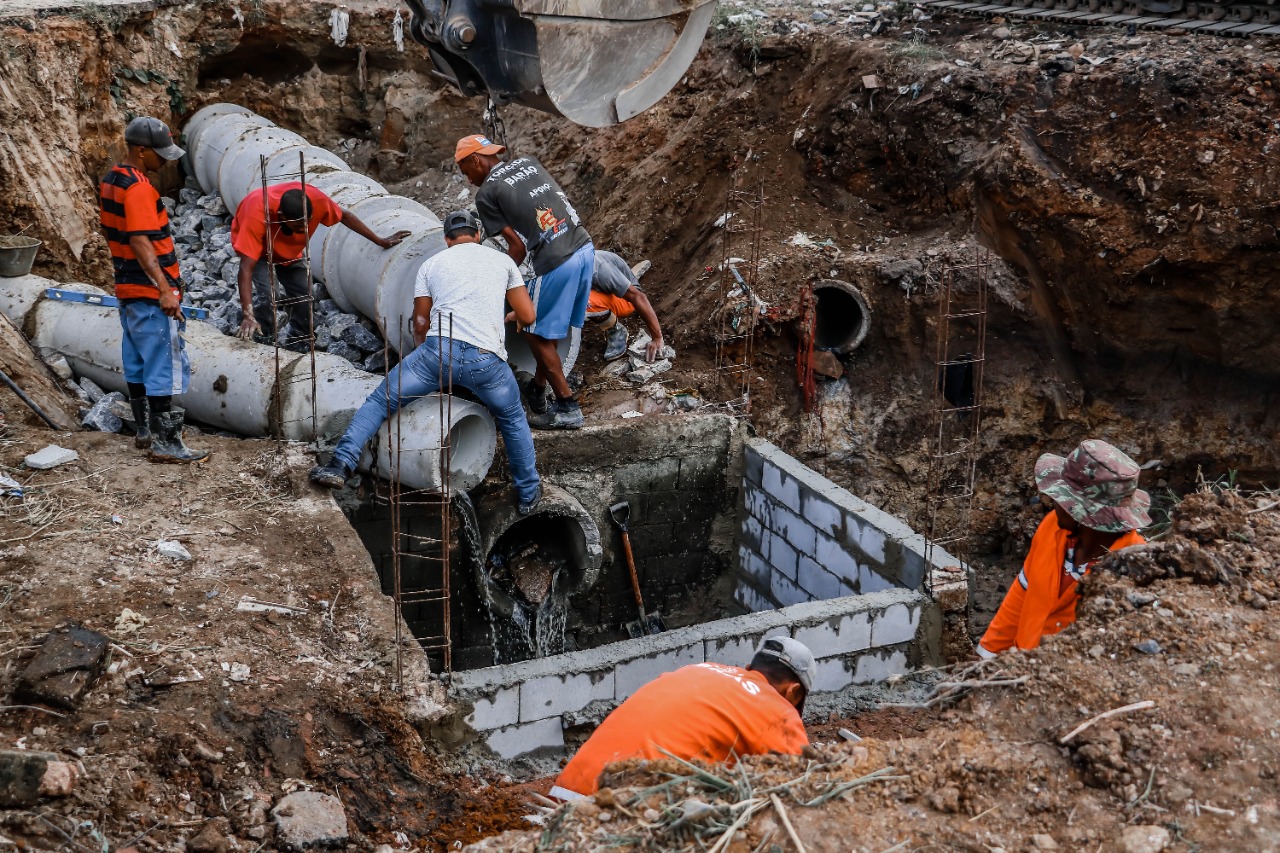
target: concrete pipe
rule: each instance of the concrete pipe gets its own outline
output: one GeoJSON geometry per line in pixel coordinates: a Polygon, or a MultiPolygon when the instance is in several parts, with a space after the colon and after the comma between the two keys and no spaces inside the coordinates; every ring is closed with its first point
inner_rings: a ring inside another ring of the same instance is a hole
{"type": "Polygon", "coordinates": [[[869,332],[872,314],[870,306],[858,288],[844,281],[829,279],[816,282],[812,287],[816,302],[816,324],[814,344],[817,349],[830,351],[843,355],[851,352],[861,345],[869,332]]]}
{"type": "MultiPolygon", "coordinates": [[[[344,312],[355,311],[374,321],[396,351],[413,349],[408,317],[412,316],[413,286],[420,264],[444,248],[440,220],[428,209],[406,197],[391,195],[375,180],[349,171],[339,157],[307,145],[309,181],[382,235],[408,229],[413,236],[391,250],[382,250],[345,228],[319,228],[309,241],[312,275],[324,283],[331,297],[344,312]]],[[[261,184],[260,161],[267,156],[269,177],[277,167],[282,176],[297,172],[296,163],[290,163],[305,142],[296,134],[275,126],[265,118],[236,107],[218,104],[201,109],[188,125],[189,157],[201,186],[208,192],[218,191],[231,211],[251,188],[261,184]]],[[[535,367],[531,352],[520,335],[508,334],[508,350],[517,369],[532,373],[535,367]]],[[[576,330],[558,346],[565,372],[573,369],[582,335],[576,330]]]]}
{"type": "MultiPolygon", "coordinates": [[[[190,320],[185,337],[193,371],[190,389],[178,402],[196,422],[250,436],[267,436],[276,424],[278,401],[283,436],[302,441],[311,438],[311,356],[281,352],[280,379],[276,379],[276,349],[225,336],[206,323],[190,320]]],[[[126,392],[121,356],[121,330],[117,308],[45,299],[42,292],[50,287],[100,294],[105,292],[89,285],[64,285],[36,276],[0,279],[0,307],[15,324],[27,330],[34,344],[64,354],[77,376],[87,377],[105,389],[126,392]]],[[[361,470],[375,470],[383,477],[391,476],[392,429],[397,427],[404,436],[399,455],[400,481],[411,488],[439,490],[443,482],[438,450],[440,430],[440,395],[433,395],[407,405],[398,418],[383,426],[375,444],[382,450],[376,461],[367,450],[361,461],[361,470]]],[[[451,489],[465,491],[478,485],[488,473],[496,448],[496,427],[485,407],[453,397],[447,434],[452,448],[449,481],[451,489]]],[[[315,356],[317,433],[335,435],[381,381],[378,377],[353,368],[345,359],[319,352],[315,356]]]]}
{"type": "MultiPolygon", "coordinates": [[[[536,368],[536,361],[524,335],[508,327],[505,343],[508,354],[508,361],[517,372],[523,372],[532,375],[536,368]]],[[[564,372],[566,377],[575,364],[580,352],[582,329],[571,328],[569,336],[557,342],[557,350],[560,356],[564,372]]]]}
{"type": "MultiPolygon", "coordinates": [[[[589,590],[599,578],[603,554],[599,529],[596,523],[578,500],[566,491],[543,481],[543,500],[536,512],[527,516],[519,515],[515,501],[507,489],[500,489],[483,496],[475,504],[480,554],[471,562],[477,571],[483,572],[490,553],[503,537],[514,531],[526,536],[532,541],[554,542],[567,551],[569,580],[568,594],[573,595],[589,590]]],[[[480,589],[486,587],[485,578],[476,577],[480,589]]]]}
{"type": "Polygon", "coordinates": [[[185,173],[189,175],[196,175],[194,165],[190,157],[191,148],[198,145],[201,136],[214,119],[222,116],[234,114],[253,115],[251,110],[236,104],[218,103],[201,109],[193,115],[182,132],[182,145],[187,152],[182,159],[182,163],[185,173]]]}

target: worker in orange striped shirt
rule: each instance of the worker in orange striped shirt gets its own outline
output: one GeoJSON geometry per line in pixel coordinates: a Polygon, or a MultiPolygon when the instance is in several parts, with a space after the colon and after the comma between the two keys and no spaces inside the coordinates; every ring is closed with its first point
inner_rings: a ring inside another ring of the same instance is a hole
{"type": "Polygon", "coordinates": [[[125,129],[126,158],[106,174],[100,184],[100,221],[111,252],[122,331],[122,363],[131,406],[137,426],[136,445],[148,449],[151,461],[183,463],[203,461],[209,452],[187,448],[182,438],[183,413],[172,409],[172,396],[186,393],[190,378],[190,365],[182,337],[185,325],[181,304],[183,286],[167,212],[158,193],[145,174],[181,157],[185,152],[175,144],[168,126],[157,118],[144,116],[133,119],[125,129]]]}
{"type": "Polygon", "coordinates": [[[1107,553],[1147,541],[1136,531],[1151,524],[1149,494],[1137,487],[1141,468],[1127,455],[1103,440],[1085,440],[1066,458],[1046,453],[1037,460],[1035,474],[1039,493],[1053,504],[1053,511],[1043,519],[1032,540],[1024,565],[975,651],[985,659],[1014,647],[1025,650],[1037,648],[1042,636],[1057,633],[1075,621],[1080,582],[1089,572],[1094,561],[1107,553]]]}

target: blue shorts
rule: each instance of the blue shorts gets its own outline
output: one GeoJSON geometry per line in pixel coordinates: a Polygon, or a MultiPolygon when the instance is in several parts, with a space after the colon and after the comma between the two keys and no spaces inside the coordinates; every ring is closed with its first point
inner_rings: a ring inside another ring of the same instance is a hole
{"type": "Polygon", "coordinates": [[[186,321],[177,321],[164,314],[156,300],[134,299],[120,303],[120,317],[122,329],[122,359],[125,378],[128,383],[145,384],[147,396],[168,396],[181,395],[187,391],[190,378],[190,364],[181,335],[186,321]]]}
{"type": "Polygon", "coordinates": [[[594,246],[588,242],[556,268],[534,279],[529,286],[530,296],[536,311],[536,323],[524,330],[547,340],[558,340],[568,337],[570,328],[583,328],[594,270],[594,246]]]}

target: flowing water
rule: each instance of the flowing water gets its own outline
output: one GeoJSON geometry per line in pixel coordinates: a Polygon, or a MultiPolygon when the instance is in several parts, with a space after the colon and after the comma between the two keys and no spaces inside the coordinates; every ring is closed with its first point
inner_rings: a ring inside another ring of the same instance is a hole
{"type": "Polygon", "coordinates": [[[488,558],[482,553],[479,527],[473,503],[465,493],[454,495],[461,520],[462,535],[473,577],[482,578],[480,593],[494,651],[494,664],[509,663],[565,652],[565,632],[568,610],[568,574],[553,542],[550,546],[539,544],[538,551],[551,559],[543,561],[560,565],[553,569],[548,591],[538,604],[526,599],[508,570],[512,549],[503,547],[513,538],[520,540],[520,533],[514,528],[505,533],[488,558]]]}

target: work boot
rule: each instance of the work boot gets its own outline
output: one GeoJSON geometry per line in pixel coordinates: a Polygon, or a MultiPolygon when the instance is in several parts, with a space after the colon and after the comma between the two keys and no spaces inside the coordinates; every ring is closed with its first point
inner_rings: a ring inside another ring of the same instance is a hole
{"type": "Polygon", "coordinates": [[[321,486],[332,489],[342,488],[351,477],[352,471],[341,462],[335,458],[327,466],[314,466],[308,474],[311,481],[321,486]]]}
{"type": "Polygon", "coordinates": [[[547,386],[538,387],[534,381],[529,380],[522,389],[522,395],[531,415],[540,416],[547,414],[549,407],[549,395],[547,386]]]}
{"type": "Polygon", "coordinates": [[[557,400],[546,413],[529,418],[530,426],[537,429],[551,430],[562,429],[577,429],[583,427],[584,419],[579,403],[573,397],[566,400],[557,400]]]}
{"type": "Polygon", "coordinates": [[[527,516],[537,510],[541,503],[543,495],[543,489],[541,483],[538,484],[534,497],[529,502],[521,501],[518,503],[517,510],[520,516],[527,516]]]}
{"type": "Polygon", "coordinates": [[[151,414],[149,421],[152,437],[150,446],[149,459],[154,462],[169,463],[181,463],[202,462],[208,458],[210,451],[189,449],[184,443],[182,435],[183,413],[178,410],[151,414]]]}
{"type": "Polygon", "coordinates": [[[630,335],[621,323],[617,323],[606,332],[606,345],[604,356],[606,362],[613,361],[625,355],[630,335]]]}
{"type": "Polygon", "coordinates": [[[149,449],[152,442],[152,434],[149,423],[150,417],[150,410],[149,401],[145,396],[140,398],[130,398],[130,404],[135,424],[135,446],[140,449],[149,449]]]}

